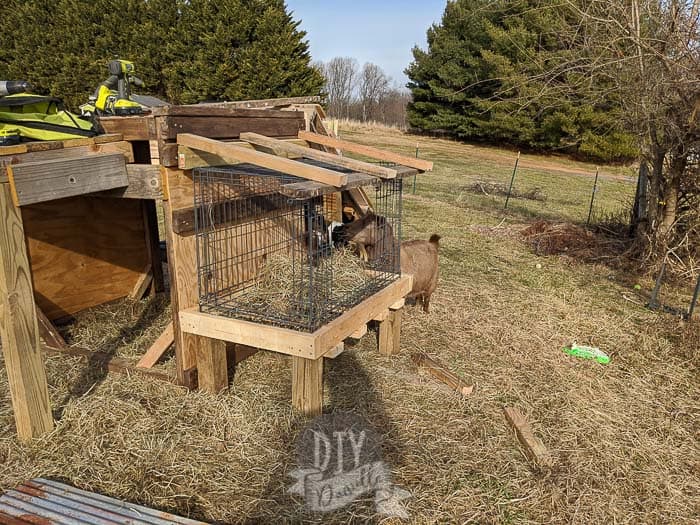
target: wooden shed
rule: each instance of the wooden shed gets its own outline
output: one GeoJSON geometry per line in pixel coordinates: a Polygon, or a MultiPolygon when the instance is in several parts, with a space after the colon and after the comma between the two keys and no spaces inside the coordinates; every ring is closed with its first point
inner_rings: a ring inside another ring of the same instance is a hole
{"type": "Polygon", "coordinates": [[[370,206],[361,188],[381,180],[404,177],[432,169],[432,163],[340,140],[328,134],[323,125],[323,110],[311,99],[278,99],[274,100],[164,107],[140,116],[102,118],[100,123],[105,133],[93,139],[30,143],[0,148],[0,331],[19,437],[27,439],[53,428],[42,351],[100,358],[111,372],[129,370],[186,386],[217,392],[227,387],[227,356],[235,354],[236,362],[260,349],[293,356],[293,406],[311,415],[322,410],[322,361],[342,353],[344,339],[364,335],[368,321],[380,321],[380,351],[387,354],[398,352],[402,299],[411,287],[411,276],[402,276],[311,334],[203,312],[199,306],[193,169],[204,166],[237,165],[243,170],[250,166],[298,177],[284,190],[299,195],[320,195],[334,205],[337,214],[347,202],[362,212],[370,206]],[[139,363],[101,355],[98,349],[67,348],[50,321],[74,315],[84,309],[127,296],[135,298],[164,291],[157,208],[162,203],[174,321],[139,363]],[[174,341],[177,369],[175,378],[149,368],[174,341]],[[342,150],[389,163],[382,166],[341,156],[342,150]]]}

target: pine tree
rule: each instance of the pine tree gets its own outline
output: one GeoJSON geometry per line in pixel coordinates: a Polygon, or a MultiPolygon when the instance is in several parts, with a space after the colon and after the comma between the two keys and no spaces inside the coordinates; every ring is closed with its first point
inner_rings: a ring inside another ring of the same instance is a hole
{"type": "MultiPolygon", "coordinates": [[[[544,0],[523,0],[494,2],[483,0],[456,0],[448,2],[441,23],[428,29],[428,51],[413,48],[414,61],[407,70],[414,99],[409,108],[409,121],[412,126],[427,130],[445,130],[463,139],[509,143],[521,147],[564,151],[607,160],[630,158],[635,154],[634,139],[619,129],[618,108],[610,98],[603,98],[595,104],[582,104],[568,89],[564,92],[554,83],[537,82],[537,73],[549,65],[569,60],[579,50],[567,48],[557,36],[567,20],[556,12],[555,2],[544,0]]],[[[562,78],[562,84],[573,85],[578,79],[562,78]]]]}
{"type": "Polygon", "coordinates": [[[178,103],[191,103],[207,100],[233,100],[318,94],[323,82],[319,73],[312,67],[304,32],[300,31],[281,0],[6,0],[0,20],[0,79],[21,79],[31,81],[37,93],[48,94],[61,98],[75,111],[108,75],[107,64],[111,59],[118,58],[134,61],[137,75],[145,82],[145,87],[137,90],[178,103]]]}

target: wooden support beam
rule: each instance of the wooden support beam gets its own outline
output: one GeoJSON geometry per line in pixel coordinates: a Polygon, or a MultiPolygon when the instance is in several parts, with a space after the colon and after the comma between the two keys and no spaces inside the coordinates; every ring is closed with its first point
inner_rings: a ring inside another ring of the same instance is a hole
{"type": "Polygon", "coordinates": [[[242,101],[220,102],[199,104],[196,106],[202,106],[206,108],[231,108],[262,109],[275,108],[297,104],[315,104],[321,102],[321,97],[317,96],[309,96],[305,97],[295,97],[283,98],[265,99],[242,101]]]}
{"type": "Polygon", "coordinates": [[[400,353],[400,340],[402,313],[402,310],[389,310],[386,319],[379,322],[378,341],[378,347],[380,354],[390,356],[400,353]]]}
{"type": "Polygon", "coordinates": [[[433,162],[406,156],[383,150],[326,136],[310,132],[300,131],[298,137],[312,143],[318,144],[362,155],[379,160],[390,162],[424,171],[432,171],[433,167],[433,162]]]}
{"type": "Polygon", "coordinates": [[[140,368],[152,368],[171,346],[174,342],[173,322],[170,322],[164,331],[156,340],[138,362],[136,366],[140,368]]]}
{"type": "Polygon", "coordinates": [[[292,404],[295,409],[308,416],[315,417],[322,413],[323,403],[323,357],[313,360],[300,357],[292,357],[292,404]]]}
{"type": "Polygon", "coordinates": [[[350,339],[359,340],[365,335],[366,335],[368,330],[367,328],[367,324],[364,324],[354,332],[348,336],[350,339]]]}
{"type": "Polygon", "coordinates": [[[313,149],[300,146],[254,133],[240,133],[240,139],[250,143],[271,150],[277,155],[297,155],[304,158],[320,161],[329,164],[341,167],[387,179],[395,178],[398,175],[396,170],[365,162],[313,149]]]}
{"type": "MultiPolygon", "coordinates": [[[[184,146],[178,146],[178,169],[190,170],[197,167],[210,166],[218,166],[235,164],[239,163],[238,161],[228,160],[218,155],[209,153],[184,146]]],[[[289,143],[297,145],[301,147],[307,146],[308,142],[295,138],[293,139],[277,139],[284,143],[289,143]]],[[[246,142],[229,142],[239,147],[254,150],[254,146],[246,142]]],[[[282,156],[289,158],[301,158],[297,155],[287,154],[282,156]]]]}
{"type": "Polygon", "coordinates": [[[196,347],[197,355],[197,367],[198,373],[199,389],[211,393],[216,394],[228,388],[227,357],[226,342],[206,337],[197,337],[196,347]]]}
{"type": "Polygon", "coordinates": [[[199,307],[180,310],[181,329],[186,333],[200,335],[235,343],[246,344],[263,349],[310,359],[317,359],[342,342],[360,327],[385,311],[400,298],[409,293],[412,287],[412,276],[405,275],[313,333],[308,333],[199,312],[199,307]]]}
{"type": "Polygon", "coordinates": [[[463,379],[455,374],[440,362],[424,353],[417,353],[412,356],[412,359],[416,365],[425,367],[430,374],[464,396],[470,395],[473,391],[474,385],[466,383],[463,379]]]}
{"type": "Polygon", "coordinates": [[[106,134],[88,138],[81,138],[50,141],[42,141],[28,142],[10,146],[0,146],[0,156],[16,155],[26,153],[40,152],[52,150],[67,149],[72,149],[77,147],[88,146],[126,140],[121,134],[106,134]]]}
{"type": "Polygon", "coordinates": [[[219,155],[224,158],[252,164],[307,179],[337,187],[341,187],[347,183],[347,175],[323,168],[308,165],[288,159],[251,150],[229,143],[190,134],[177,134],[177,144],[219,155]]]}
{"type": "Polygon", "coordinates": [[[334,348],[333,348],[323,356],[324,358],[335,359],[345,351],[345,343],[341,343],[334,348]]]}
{"type": "MultiPolygon", "coordinates": [[[[152,200],[142,200],[142,211],[146,248],[153,278],[153,283],[151,287],[151,296],[164,292],[165,286],[160,241],[160,237],[156,202],[152,200]]],[[[160,171],[157,178],[160,182],[160,171]]]]}
{"type": "Polygon", "coordinates": [[[503,411],[508,422],[515,431],[519,441],[523,446],[526,454],[529,459],[541,466],[550,467],[554,465],[554,461],[548,450],[540,439],[535,436],[532,428],[523,414],[518,410],[512,407],[504,407],[503,411]]]}
{"type": "Polygon", "coordinates": [[[96,155],[88,157],[11,165],[6,167],[13,194],[13,200],[16,206],[21,206],[128,186],[129,183],[124,156],[120,154],[96,155]]]}
{"type": "Polygon", "coordinates": [[[0,188],[0,300],[3,316],[0,322],[0,335],[18,436],[22,440],[28,440],[53,430],[53,423],[43,358],[41,354],[40,336],[35,304],[30,265],[27,254],[25,236],[20,210],[13,205],[11,190],[5,183],[0,188]]]}
{"type": "Polygon", "coordinates": [[[151,285],[153,278],[152,272],[150,263],[147,266],[141,274],[134,287],[130,293],[129,296],[130,299],[136,301],[140,300],[145,294],[149,286],[151,285]]]}
{"type": "MultiPolygon", "coordinates": [[[[193,388],[192,375],[188,372],[196,368],[197,341],[194,336],[181,330],[179,311],[199,305],[196,260],[196,240],[194,236],[182,236],[175,233],[172,226],[173,201],[163,201],[170,279],[171,306],[172,312],[176,354],[177,377],[181,384],[189,388],[193,388]]],[[[186,174],[180,170],[168,168],[163,168],[163,176],[166,181],[165,186],[171,186],[174,179],[187,178],[186,174]]]]}
{"type": "Polygon", "coordinates": [[[53,324],[46,316],[42,310],[37,305],[36,312],[38,321],[40,337],[46,346],[54,348],[65,348],[68,346],[63,338],[53,324]]]}
{"type": "Polygon", "coordinates": [[[162,371],[136,367],[136,361],[123,358],[116,357],[110,354],[99,352],[95,352],[88,349],[78,347],[54,348],[43,346],[42,349],[46,355],[53,356],[62,356],[81,357],[87,359],[91,367],[105,369],[109,372],[127,375],[131,373],[175,384],[180,384],[176,377],[162,371]]]}

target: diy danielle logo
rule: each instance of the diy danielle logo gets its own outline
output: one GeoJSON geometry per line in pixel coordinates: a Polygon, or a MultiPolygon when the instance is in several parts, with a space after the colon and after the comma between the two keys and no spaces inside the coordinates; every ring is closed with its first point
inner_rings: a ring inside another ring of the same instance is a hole
{"type": "Polygon", "coordinates": [[[348,413],[336,413],[319,416],[309,425],[299,438],[297,446],[299,468],[289,474],[297,480],[288,490],[289,493],[302,495],[308,508],[314,511],[326,512],[344,507],[364,494],[374,492],[376,511],[382,515],[409,518],[401,500],[408,498],[410,493],[392,485],[390,470],[381,459],[380,439],[374,430],[361,417],[348,413]]]}

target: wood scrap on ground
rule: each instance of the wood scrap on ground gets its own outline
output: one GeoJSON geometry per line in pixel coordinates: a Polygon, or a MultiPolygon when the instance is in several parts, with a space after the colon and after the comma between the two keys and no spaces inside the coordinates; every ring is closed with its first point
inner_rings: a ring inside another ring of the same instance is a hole
{"type": "Polygon", "coordinates": [[[152,368],[163,355],[171,346],[174,342],[174,333],[173,324],[171,321],[164,331],[152,345],[144,355],[138,362],[136,366],[140,368],[152,368]]]}
{"type": "Polygon", "coordinates": [[[455,374],[438,361],[421,352],[412,355],[412,359],[417,366],[426,368],[429,373],[439,380],[444,383],[457,392],[464,396],[468,396],[473,392],[474,384],[469,384],[460,377],[455,374]]]}
{"type": "Polygon", "coordinates": [[[531,460],[541,466],[551,467],[554,463],[553,459],[548,450],[540,439],[535,436],[532,428],[523,414],[518,410],[512,407],[504,407],[503,411],[508,422],[515,429],[518,439],[523,446],[526,454],[531,460]]]}

